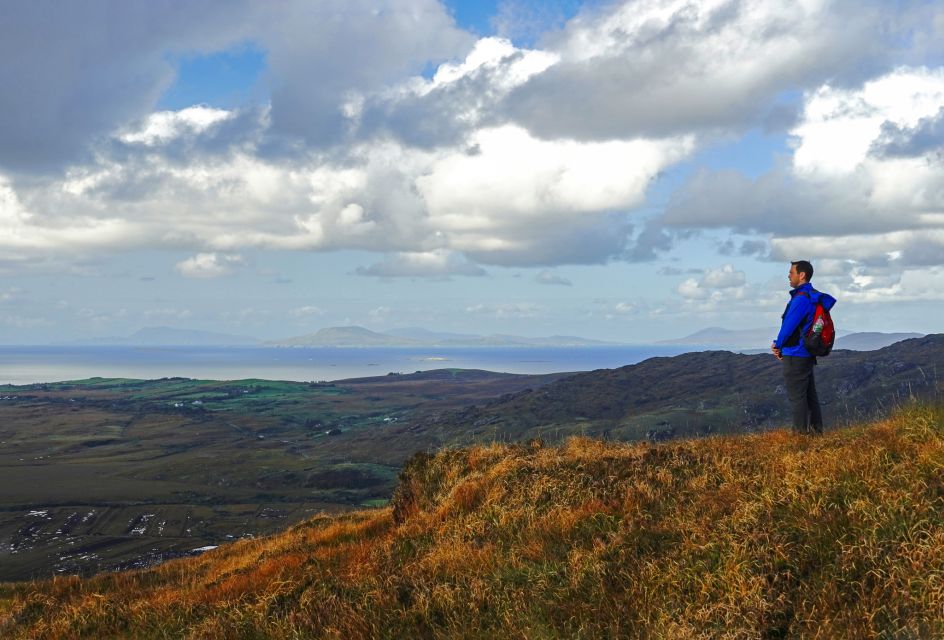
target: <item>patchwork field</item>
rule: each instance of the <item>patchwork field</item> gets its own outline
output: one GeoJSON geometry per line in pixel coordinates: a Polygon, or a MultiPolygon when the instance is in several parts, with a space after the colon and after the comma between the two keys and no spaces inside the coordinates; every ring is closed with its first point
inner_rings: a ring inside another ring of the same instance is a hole
{"type": "Polygon", "coordinates": [[[18,580],[64,573],[88,574],[105,569],[145,566],[232,540],[274,532],[319,512],[332,512],[385,504],[395,485],[400,464],[415,451],[440,445],[440,438],[426,429],[426,422],[445,412],[542,384],[559,376],[515,376],[477,372],[440,371],[412,376],[389,376],[336,383],[299,383],[253,380],[217,382],[173,378],[153,381],[98,379],[19,387],[0,387],[0,580],[18,580]]]}

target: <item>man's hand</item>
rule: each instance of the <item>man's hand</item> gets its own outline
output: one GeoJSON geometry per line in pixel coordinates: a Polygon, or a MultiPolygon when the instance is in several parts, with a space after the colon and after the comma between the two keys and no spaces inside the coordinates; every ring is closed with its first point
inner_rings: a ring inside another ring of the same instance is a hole
{"type": "Polygon", "coordinates": [[[772,342],[771,347],[771,351],[779,361],[783,359],[781,349],[779,349],[775,346],[776,342],[772,342]]]}

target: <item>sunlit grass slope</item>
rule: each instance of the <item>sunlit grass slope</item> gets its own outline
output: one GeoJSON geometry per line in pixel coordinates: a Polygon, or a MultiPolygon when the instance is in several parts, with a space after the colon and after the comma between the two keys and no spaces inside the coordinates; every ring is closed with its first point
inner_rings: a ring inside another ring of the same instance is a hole
{"type": "Polygon", "coordinates": [[[883,422],[844,429],[814,440],[783,431],[654,445],[625,445],[575,438],[559,447],[494,445],[415,457],[407,467],[391,508],[313,519],[274,537],[235,543],[193,559],[172,562],[148,571],[15,585],[0,589],[0,637],[43,638],[311,638],[483,638],[724,637],[923,638],[944,636],[944,407],[914,406],[883,422]]]}

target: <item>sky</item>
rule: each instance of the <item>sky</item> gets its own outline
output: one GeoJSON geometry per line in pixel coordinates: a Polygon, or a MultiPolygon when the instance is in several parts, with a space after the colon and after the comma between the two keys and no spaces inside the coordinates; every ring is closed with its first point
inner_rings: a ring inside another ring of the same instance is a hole
{"type": "Polygon", "coordinates": [[[0,344],[36,344],[129,334],[145,326],[168,326],[278,339],[347,324],[379,331],[405,327],[478,334],[571,335],[633,343],[680,337],[708,326],[776,329],[787,297],[790,260],[812,260],[815,286],[839,299],[833,315],[841,330],[941,332],[944,313],[944,6],[937,2],[781,0],[486,1],[388,0],[179,1],[95,0],[80,3],[0,1],[0,344]]]}

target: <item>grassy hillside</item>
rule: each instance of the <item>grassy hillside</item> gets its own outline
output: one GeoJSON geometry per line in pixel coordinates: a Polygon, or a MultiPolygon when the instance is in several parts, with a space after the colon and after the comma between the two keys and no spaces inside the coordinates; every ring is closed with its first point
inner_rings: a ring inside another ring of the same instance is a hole
{"type": "Polygon", "coordinates": [[[173,561],[150,570],[0,586],[0,638],[134,637],[139,638],[418,638],[787,637],[924,638],[944,635],[944,406],[912,406],[881,422],[842,429],[814,439],[782,431],[655,444],[616,444],[576,437],[555,448],[535,444],[479,446],[414,457],[405,468],[391,507],[312,519],[272,537],[235,542],[195,558],[173,561]]]}

